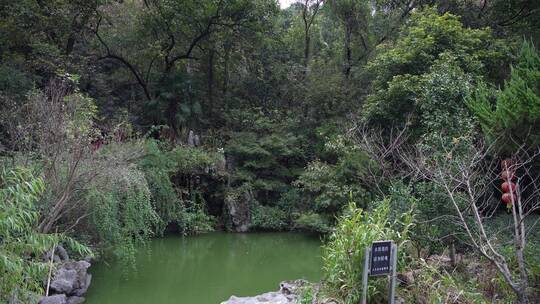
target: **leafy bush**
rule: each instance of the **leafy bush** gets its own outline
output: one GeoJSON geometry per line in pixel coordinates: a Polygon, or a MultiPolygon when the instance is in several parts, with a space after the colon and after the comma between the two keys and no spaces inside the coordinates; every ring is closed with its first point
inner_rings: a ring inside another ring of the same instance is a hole
{"type": "MultiPolygon", "coordinates": [[[[395,219],[390,220],[390,199],[385,199],[376,203],[377,207],[370,212],[358,208],[354,202],[350,202],[348,207],[340,217],[334,232],[330,236],[328,241],[323,248],[323,266],[325,283],[339,294],[346,303],[358,303],[362,292],[362,268],[365,248],[371,246],[372,241],[381,240],[394,240],[399,248],[398,267],[404,263],[405,251],[402,247],[406,244],[413,221],[412,208],[395,219]]],[[[368,290],[368,298],[372,299],[382,293],[380,281],[371,280],[368,290]]]]}
{"type": "Polygon", "coordinates": [[[46,186],[46,198],[40,202],[42,212],[38,230],[43,233],[52,232],[59,222],[70,221],[64,217],[71,210],[78,209],[80,194],[90,180],[100,169],[90,168],[100,162],[94,162],[96,154],[92,153],[92,142],[98,134],[93,121],[97,114],[97,109],[92,99],[78,90],[76,86],[76,77],[68,75],[60,79],[53,81],[43,90],[34,89],[30,91],[24,100],[12,101],[6,117],[6,127],[12,148],[17,154],[29,160],[38,162],[41,168],[46,186]]]}
{"type": "Polygon", "coordinates": [[[294,220],[294,229],[304,230],[307,231],[312,231],[320,233],[327,233],[332,230],[330,221],[323,215],[312,212],[301,214],[294,220]]]}
{"type": "Polygon", "coordinates": [[[178,222],[180,224],[180,228],[183,234],[197,234],[202,233],[209,232],[214,230],[216,225],[216,221],[214,217],[206,213],[202,205],[198,205],[198,206],[194,208],[190,208],[184,213],[182,215],[178,222]]]}
{"type": "Polygon", "coordinates": [[[252,205],[250,210],[251,214],[251,222],[250,227],[255,230],[267,230],[274,231],[285,230],[288,225],[287,218],[287,214],[282,210],[276,207],[264,206],[261,205],[256,202],[255,201],[252,205]]]}
{"type": "Polygon", "coordinates": [[[21,168],[11,169],[4,168],[0,174],[0,224],[0,302],[6,303],[12,299],[18,299],[25,303],[31,302],[32,294],[42,294],[42,285],[47,275],[48,269],[47,264],[40,261],[41,255],[55,245],[63,242],[80,255],[92,254],[89,249],[63,234],[39,234],[35,230],[40,214],[36,205],[45,190],[45,185],[42,179],[37,177],[28,169],[21,168]]]}
{"type": "Polygon", "coordinates": [[[347,204],[348,198],[350,193],[357,197],[363,196],[365,192],[358,184],[353,181],[346,178],[342,173],[339,166],[333,165],[319,161],[314,161],[309,164],[305,171],[294,184],[305,192],[313,197],[313,202],[312,211],[334,214],[338,213],[341,208],[347,204]]]}
{"type": "Polygon", "coordinates": [[[291,218],[294,212],[300,210],[305,210],[309,208],[309,203],[306,198],[306,196],[301,193],[300,189],[293,187],[292,186],[289,190],[282,194],[276,204],[278,207],[288,213],[291,218]]]}
{"type": "MultiPolygon", "coordinates": [[[[411,231],[415,232],[410,235],[412,241],[419,251],[423,251],[429,254],[441,251],[453,241],[463,240],[464,233],[463,228],[454,221],[451,216],[455,211],[453,206],[446,193],[442,187],[432,182],[425,181],[414,184],[414,192],[409,188],[399,184],[394,184],[391,188],[391,194],[394,202],[405,200],[415,200],[415,207],[414,212],[417,223],[411,231]]],[[[404,207],[392,209],[399,213],[404,207]]]]}

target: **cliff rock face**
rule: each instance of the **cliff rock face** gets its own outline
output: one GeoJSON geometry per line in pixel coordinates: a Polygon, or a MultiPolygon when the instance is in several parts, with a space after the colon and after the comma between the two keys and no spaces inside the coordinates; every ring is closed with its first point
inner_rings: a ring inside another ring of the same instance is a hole
{"type": "Polygon", "coordinates": [[[247,189],[242,189],[242,187],[237,189],[231,190],[227,195],[225,201],[226,210],[229,220],[228,226],[229,230],[236,232],[247,232],[249,229],[251,220],[250,213],[250,207],[254,199],[251,191],[247,189]]]}
{"type": "Polygon", "coordinates": [[[240,297],[232,296],[226,301],[220,304],[288,304],[297,303],[298,297],[298,292],[300,287],[304,286],[308,283],[303,280],[296,280],[294,281],[285,281],[280,283],[280,287],[279,291],[271,292],[266,293],[252,297],[240,297]]]}

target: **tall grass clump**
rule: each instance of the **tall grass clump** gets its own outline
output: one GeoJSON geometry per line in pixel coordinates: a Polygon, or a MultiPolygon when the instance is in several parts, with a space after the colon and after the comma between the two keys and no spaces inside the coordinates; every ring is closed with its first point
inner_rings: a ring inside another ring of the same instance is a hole
{"type": "MultiPolygon", "coordinates": [[[[351,201],[343,214],[339,218],[336,228],[323,248],[323,267],[325,284],[347,303],[358,303],[362,293],[362,277],[364,253],[365,248],[371,246],[372,241],[383,240],[393,240],[401,248],[408,240],[408,235],[413,223],[412,207],[406,212],[393,218],[390,213],[391,200],[387,198],[375,203],[375,208],[369,212],[357,207],[355,203],[351,201]]],[[[386,283],[379,280],[370,280],[368,291],[369,303],[385,295],[384,290],[386,283]]],[[[398,264],[402,264],[405,257],[404,250],[399,250],[398,264]]]]}

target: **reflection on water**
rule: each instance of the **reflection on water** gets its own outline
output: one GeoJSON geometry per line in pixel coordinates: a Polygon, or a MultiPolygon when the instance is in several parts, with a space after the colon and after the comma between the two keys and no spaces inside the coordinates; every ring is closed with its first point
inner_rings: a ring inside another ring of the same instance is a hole
{"type": "Polygon", "coordinates": [[[280,281],[303,278],[313,281],[320,280],[321,272],[320,243],[317,237],[293,233],[263,233],[241,234],[212,233],[204,235],[186,238],[173,236],[153,240],[147,248],[140,248],[137,259],[137,271],[126,272],[118,265],[96,264],[90,270],[94,277],[87,299],[87,304],[119,304],[123,303],[140,304],[212,304],[219,303],[232,295],[246,296],[276,290],[280,281]]]}

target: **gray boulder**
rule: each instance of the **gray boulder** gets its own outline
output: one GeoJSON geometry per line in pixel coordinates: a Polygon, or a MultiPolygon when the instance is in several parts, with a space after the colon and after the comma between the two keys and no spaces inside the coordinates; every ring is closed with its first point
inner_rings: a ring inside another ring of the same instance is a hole
{"type": "Polygon", "coordinates": [[[87,261],[81,260],[82,261],[65,262],[56,270],[51,281],[51,290],[57,293],[62,293],[68,295],[74,295],[79,297],[85,294],[91,282],[91,275],[86,272],[90,265],[87,261]]]}
{"type": "Polygon", "coordinates": [[[280,292],[287,295],[296,294],[298,293],[299,289],[300,288],[308,285],[310,283],[305,280],[299,279],[301,280],[288,281],[284,281],[280,283],[280,292]]]}
{"type": "Polygon", "coordinates": [[[50,288],[58,293],[64,293],[68,294],[72,292],[76,283],[77,279],[77,271],[73,269],[59,268],[55,273],[54,277],[51,282],[50,288]]]}
{"type": "Polygon", "coordinates": [[[280,283],[280,290],[275,292],[270,292],[259,295],[252,297],[242,297],[232,296],[226,301],[220,304],[291,304],[297,302],[298,296],[299,288],[308,284],[308,282],[304,280],[296,280],[294,281],[285,281],[280,283]]]}
{"type": "Polygon", "coordinates": [[[66,250],[65,250],[63,246],[59,245],[58,245],[55,250],[55,251],[58,255],[62,261],[69,261],[69,256],[66,250]]]}
{"type": "Polygon", "coordinates": [[[294,303],[295,299],[291,297],[287,297],[287,296],[279,292],[269,292],[264,294],[253,297],[240,297],[232,296],[226,301],[221,304],[285,304],[294,303]]]}
{"type": "MultiPolygon", "coordinates": [[[[69,261],[69,257],[67,251],[60,245],[59,245],[55,247],[54,252],[53,262],[57,263],[69,261]]],[[[52,249],[48,251],[42,256],[42,261],[46,262],[50,262],[51,259],[52,249]]]]}
{"type": "Polygon", "coordinates": [[[43,297],[40,299],[39,304],[67,304],[67,298],[65,294],[57,294],[59,295],[55,295],[43,297]]]}
{"type": "Polygon", "coordinates": [[[188,146],[193,147],[195,147],[195,135],[193,131],[194,130],[190,130],[188,134],[188,137],[187,142],[188,146]]]}
{"type": "Polygon", "coordinates": [[[230,193],[225,198],[226,207],[229,217],[229,229],[235,232],[247,232],[249,229],[251,221],[250,211],[250,207],[254,199],[252,192],[249,190],[245,190],[237,189],[230,193]]]}
{"type": "Polygon", "coordinates": [[[83,297],[76,296],[72,296],[67,299],[67,304],[80,304],[84,302],[85,300],[85,298],[83,297]]]}
{"type": "Polygon", "coordinates": [[[91,283],[92,276],[91,274],[87,274],[84,284],[81,284],[80,287],[74,290],[73,293],[76,296],[82,297],[87,291],[91,283]]]}
{"type": "Polygon", "coordinates": [[[220,156],[216,164],[216,169],[219,175],[220,174],[225,174],[227,169],[227,164],[226,159],[224,155],[220,155],[220,156]]]}

